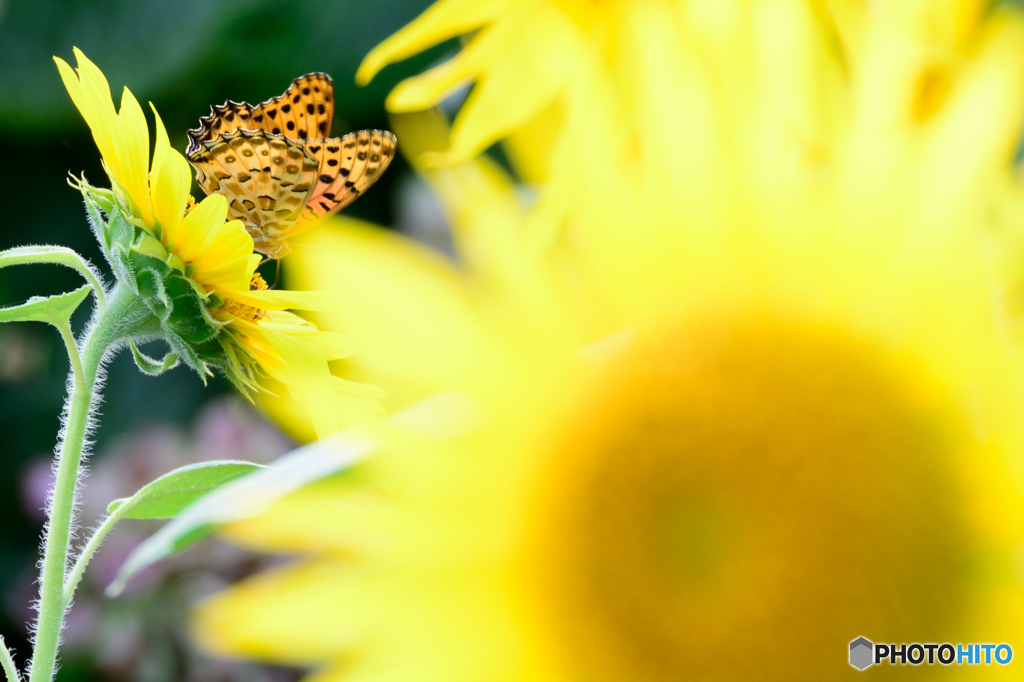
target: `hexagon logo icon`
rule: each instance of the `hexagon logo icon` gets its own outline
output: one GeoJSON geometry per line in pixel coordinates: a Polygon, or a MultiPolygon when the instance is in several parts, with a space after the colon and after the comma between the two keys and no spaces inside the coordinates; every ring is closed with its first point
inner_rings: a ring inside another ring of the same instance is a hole
{"type": "Polygon", "coordinates": [[[873,643],[863,637],[859,637],[850,643],[849,648],[849,664],[859,670],[863,670],[873,664],[873,643]]]}

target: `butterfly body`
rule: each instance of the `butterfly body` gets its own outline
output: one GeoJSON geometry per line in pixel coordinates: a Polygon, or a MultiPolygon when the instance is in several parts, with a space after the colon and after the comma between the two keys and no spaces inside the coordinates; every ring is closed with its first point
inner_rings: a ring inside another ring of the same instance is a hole
{"type": "Polygon", "coordinates": [[[291,251],[286,240],[310,226],[313,222],[339,211],[360,196],[385,170],[396,152],[397,140],[390,131],[362,130],[337,138],[329,138],[333,116],[333,84],[327,74],[313,73],[297,78],[285,93],[256,106],[232,101],[211,108],[211,114],[200,119],[200,127],[189,131],[188,159],[196,170],[196,179],[207,194],[220,193],[229,200],[229,217],[243,221],[253,238],[255,249],[276,260],[291,251]]]}

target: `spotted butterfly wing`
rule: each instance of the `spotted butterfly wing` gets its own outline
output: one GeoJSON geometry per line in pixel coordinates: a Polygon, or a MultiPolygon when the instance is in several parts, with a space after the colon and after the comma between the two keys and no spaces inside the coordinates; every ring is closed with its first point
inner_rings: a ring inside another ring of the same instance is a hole
{"type": "Polygon", "coordinates": [[[220,193],[228,199],[230,218],[242,220],[253,239],[255,249],[273,258],[283,257],[289,250],[284,237],[301,217],[314,187],[318,182],[319,160],[306,149],[304,143],[262,131],[239,129],[204,142],[189,158],[197,172],[197,180],[207,194],[220,193]]]}
{"type": "Polygon", "coordinates": [[[304,230],[317,220],[336,213],[360,196],[384,172],[394,156],[398,140],[388,131],[367,130],[351,133],[339,139],[326,137],[331,131],[334,97],[333,84],[328,74],[312,73],[296,78],[284,94],[256,106],[229,101],[223,105],[211,107],[211,114],[200,119],[200,127],[189,131],[188,158],[197,171],[197,180],[207,194],[220,193],[229,200],[229,216],[244,222],[254,241],[255,249],[277,260],[291,251],[286,239],[304,230]],[[283,169],[277,164],[248,164],[238,159],[238,150],[274,154],[284,150],[289,159],[283,169]],[[292,156],[302,149],[302,163],[292,156]],[[258,140],[259,150],[251,146],[252,139],[258,140]],[[301,171],[289,170],[297,164],[301,171]]]}
{"type": "Polygon", "coordinates": [[[297,77],[284,94],[254,106],[244,102],[227,101],[222,105],[213,105],[210,115],[200,118],[200,127],[188,131],[189,143],[187,156],[197,152],[202,144],[213,139],[218,135],[240,129],[259,130],[300,140],[330,137],[334,113],[334,92],[333,81],[327,74],[316,72],[297,77]]]}
{"type": "Polygon", "coordinates": [[[397,138],[390,131],[374,130],[363,130],[346,135],[339,139],[313,140],[306,145],[306,149],[314,155],[318,162],[318,178],[301,217],[293,229],[298,232],[315,221],[333,214],[350,204],[368,188],[388,167],[396,152],[397,138]]]}

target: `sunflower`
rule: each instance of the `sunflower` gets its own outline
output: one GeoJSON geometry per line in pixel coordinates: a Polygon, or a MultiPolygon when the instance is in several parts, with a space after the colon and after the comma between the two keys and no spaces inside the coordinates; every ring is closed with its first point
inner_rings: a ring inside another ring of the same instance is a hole
{"type": "MultiPolygon", "coordinates": [[[[216,653],[315,667],[315,682],[449,680],[660,682],[672,680],[823,680],[846,675],[848,642],[1019,642],[1022,635],[1021,539],[1024,373],[1017,343],[1024,194],[1011,163],[1024,113],[1024,19],[1005,9],[984,12],[978,3],[880,3],[872,14],[853,2],[579,2],[578,12],[541,0],[528,4],[536,20],[513,31],[504,45],[535,46],[538,32],[571,31],[573,77],[564,81],[573,111],[536,136],[531,153],[543,157],[553,139],[566,154],[546,168],[540,203],[525,209],[512,179],[484,156],[460,161],[457,118],[450,144],[432,113],[399,116],[397,131],[448,210],[461,262],[453,264],[392,233],[349,220],[317,233],[324,248],[296,256],[302,284],[337,292],[345,304],[316,318],[326,328],[346,328],[369,349],[351,362],[353,376],[385,386],[393,408],[453,387],[477,400],[491,421],[466,437],[439,443],[392,432],[389,445],[346,475],[319,483],[229,531],[232,539],[258,549],[301,554],[294,563],[239,583],[199,608],[197,638],[216,653]],[[625,129],[601,138],[614,120],[625,129]]],[[[369,70],[442,37],[481,27],[470,47],[517,17],[520,4],[443,1],[368,58],[369,70]]],[[[472,73],[482,80],[513,61],[509,50],[494,48],[472,73]]],[[[508,102],[521,94],[522,81],[509,77],[494,92],[508,102]]],[[[938,674],[936,667],[881,668],[878,675],[938,674]]],[[[527,116],[489,139],[537,131],[527,116]]],[[[994,665],[940,670],[990,680],[994,665]]]]}
{"type": "Polygon", "coordinates": [[[245,393],[281,386],[302,405],[317,434],[325,435],[348,423],[374,418],[379,412],[380,388],[354,384],[332,375],[327,362],[353,355],[354,343],[342,334],[323,331],[287,310],[321,307],[323,298],[314,292],[270,291],[256,270],[262,258],[254,252],[253,241],[240,221],[227,221],[228,205],[222,195],[209,196],[197,205],[190,195],[191,171],[185,158],[169,144],[167,132],[154,107],[156,137],[151,161],[149,130],[140,104],[125,87],[119,112],[115,109],[108,84],[102,72],[76,48],[77,70],[59,58],[54,58],[69,94],[89,126],[112,184],[112,193],[96,189],[79,180],[76,185],[111,217],[119,213],[140,232],[122,245],[113,244],[106,223],[98,235],[122,283],[137,290],[162,322],[160,335],[203,377],[211,366],[219,367],[245,393]]]}

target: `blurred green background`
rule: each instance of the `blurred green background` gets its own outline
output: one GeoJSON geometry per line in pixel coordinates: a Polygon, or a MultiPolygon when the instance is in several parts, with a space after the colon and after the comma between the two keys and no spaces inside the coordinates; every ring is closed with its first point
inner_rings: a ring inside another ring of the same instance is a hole
{"type": "MultiPolygon", "coordinates": [[[[117,104],[123,85],[158,108],[176,148],[185,151],[185,134],[212,105],[230,99],[257,102],[282,93],[296,76],[315,70],[332,74],[337,91],[336,134],[362,128],[387,128],[383,105],[386,93],[401,79],[444,57],[452,47],[447,44],[384,72],[367,88],[356,88],[352,78],[361,59],[375,45],[420,13],[429,0],[163,0],[159,2],[64,0],[27,0],[0,4],[0,142],[9,160],[0,167],[8,208],[0,229],[0,249],[31,243],[66,244],[104,267],[85,219],[79,194],[67,186],[67,172],[84,173],[95,184],[108,185],[88,130],[64,90],[51,56],[60,56],[73,65],[72,45],[80,48],[107,74],[117,104]]],[[[139,525],[118,530],[99,555],[70,617],[59,680],[296,680],[298,672],[209,660],[190,648],[185,625],[188,603],[223,584],[274,561],[211,542],[144,579],[126,596],[110,603],[99,596],[103,583],[130,547],[152,529],[139,525]]],[[[195,375],[181,367],[159,378],[143,376],[124,353],[111,364],[84,495],[83,520],[90,524],[108,500],[133,492],[139,485],[181,463],[217,457],[272,458],[291,447],[286,438],[264,422],[218,378],[205,387],[195,375]]],[[[30,650],[26,639],[44,501],[69,365],[55,330],[40,324],[0,326],[0,632],[23,659],[30,650]]],[[[73,270],[35,266],[0,270],[0,306],[80,286],[73,270]]],[[[408,168],[400,157],[370,192],[347,210],[347,214],[392,226],[399,192],[410,184],[408,168]]]]}

